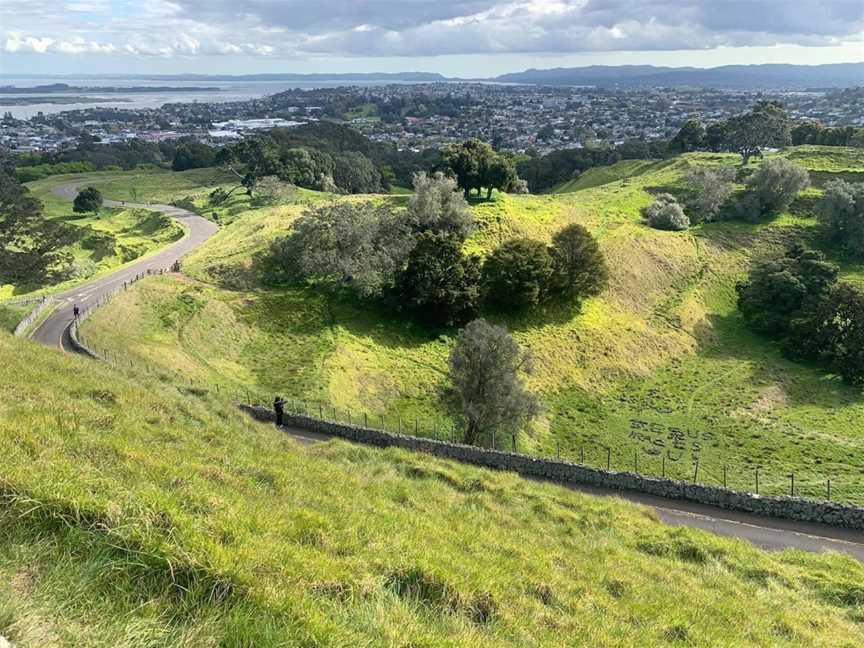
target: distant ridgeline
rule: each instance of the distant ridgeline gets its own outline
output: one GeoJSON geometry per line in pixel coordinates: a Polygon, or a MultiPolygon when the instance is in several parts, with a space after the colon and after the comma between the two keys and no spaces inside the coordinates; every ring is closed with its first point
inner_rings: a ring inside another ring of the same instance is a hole
{"type": "Polygon", "coordinates": [[[76,93],[90,94],[101,93],[150,93],[173,92],[218,92],[222,88],[214,86],[210,87],[200,86],[133,86],[127,87],[105,86],[72,86],[62,83],[28,87],[6,86],[0,86],[0,94],[33,94],[76,93]]]}

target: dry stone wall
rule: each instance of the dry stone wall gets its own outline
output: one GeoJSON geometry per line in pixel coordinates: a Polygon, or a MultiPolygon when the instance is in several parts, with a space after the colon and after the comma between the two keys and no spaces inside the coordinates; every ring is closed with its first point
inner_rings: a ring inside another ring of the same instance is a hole
{"type": "MultiPolygon", "coordinates": [[[[381,447],[395,447],[428,453],[440,457],[489,468],[513,471],[525,476],[638,492],[675,500],[682,500],[715,506],[720,508],[772,517],[804,521],[864,531],[864,508],[846,504],[793,497],[765,496],[681,481],[643,476],[635,473],[608,471],[559,460],[549,459],[431,439],[397,434],[359,426],[337,423],[285,412],[284,425],[335,436],[359,443],[381,447]]],[[[274,421],[274,413],[265,407],[241,405],[242,409],[258,420],[274,421]]]]}

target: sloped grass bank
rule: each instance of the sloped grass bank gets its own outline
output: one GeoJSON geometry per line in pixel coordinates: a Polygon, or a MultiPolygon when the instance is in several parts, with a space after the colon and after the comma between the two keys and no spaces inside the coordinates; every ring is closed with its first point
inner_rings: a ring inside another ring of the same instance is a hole
{"type": "Polygon", "coordinates": [[[0,488],[0,633],[22,646],[286,646],[392,645],[397,646],[638,646],[676,643],[698,646],[854,646],[862,633],[864,566],[845,556],[762,552],[745,543],[659,524],[647,510],[612,499],[597,499],[547,485],[395,450],[381,451],[336,441],[309,447],[242,417],[215,394],[176,386],[156,376],[121,371],[0,335],[0,352],[6,361],[0,371],[0,447],[4,476],[0,488]]]}

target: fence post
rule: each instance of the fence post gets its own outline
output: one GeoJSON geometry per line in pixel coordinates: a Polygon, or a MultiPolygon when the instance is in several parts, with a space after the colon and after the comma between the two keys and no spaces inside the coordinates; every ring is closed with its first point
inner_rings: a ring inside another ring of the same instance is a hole
{"type": "Polygon", "coordinates": [[[323,420],[323,404],[319,402],[319,419],[323,420]]]}
{"type": "Polygon", "coordinates": [[[661,456],[661,475],[664,479],[665,477],[665,454],[661,456]]]}
{"type": "Polygon", "coordinates": [[[496,447],[495,435],[495,431],[493,429],[492,434],[492,449],[495,449],[496,447]]]}
{"type": "Polygon", "coordinates": [[[584,466],[584,446],[580,446],[580,464],[583,464],[584,466]]]}
{"type": "Polygon", "coordinates": [[[695,484],[697,480],[698,474],[699,462],[698,457],[695,462],[694,474],[693,479],[693,483],[695,484]]]}
{"type": "Polygon", "coordinates": [[[790,473],[790,496],[794,497],[795,494],[794,473],[790,473]]]}
{"type": "Polygon", "coordinates": [[[611,448],[607,446],[607,471],[611,471],[611,448]]]}
{"type": "Polygon", "coordinates": [[[513,434],[511,435],[512,443],[512,450],[515,454],[516,450],[516,439],[515,434],[513,434]]]}
{"type": "Polygon", "coordinates": [[[350,426],[352,423],[351,411],[349,407],[347,410],[347,417],[348,425],[350,426]]]}
{"type": "Polygon", "coordinates": [[[727,468],[725,464],[723,467],[723,485],[725,489],[727,486],[727,468]]]}
{"type": "Polygon", "coordinates": [[[755,470],[755,484],[756,488],[755,491],[758,496],[759,492],[759,470],[758,466],[755,470]]]}
{"type": "Polygon", "coordinates": [[[419,424],[418,419],[415,415],[415,421],[414,432],[415,436],[417,436],[419,432],[419,424]]]}
{"type": "Polygon", "coordinates": [[[386,432],[384,414],[380,415],[380,418],[381,430],[386,432]]]}
{"type": "Polygon", "coordinates": [[[402,427],[401,414],[399,414],[397,418],[398,418],[397,425],[398,425],[397,430],[400,435],[402,432],[402,427]]]}
{"type": "Polygon", "coordinates": [[[368,416],[366,412],[364,412],[364,428],[368,428],[368,416]]]}
{"type": "Polygon", "coordinates": [[[638,450],[634,450],[634,472],[638,474],[638,450]]]}
{"type": "Polygon", "coordinates": [[[829,478],[827,481],[827,500],[830,501],[831,499],[831,481],[829,478]]]}
{"type": "Polygon", "coordinates": [[[557,459],[560,459],[560,440],[556,440],[556,455],[557,459]]]}

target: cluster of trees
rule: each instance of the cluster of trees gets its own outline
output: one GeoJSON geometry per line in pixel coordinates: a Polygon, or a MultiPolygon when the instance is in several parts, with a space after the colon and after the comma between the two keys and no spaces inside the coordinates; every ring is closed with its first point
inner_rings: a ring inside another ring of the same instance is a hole
{"type": "Polygon", "coordinates": [[[373,193],[383,191],[386,184],[378,170],[369,158],[357,151],[328,153],[315,149],[296,147],[285,148],[279,141],[270,135],[256,135],[219,150],[214,157],[214,161],[232,172],[238,179],[238,189],[243,188],[251,197],[261,177],[275,176],[290,184],[316,190],[349,193],[373,193]]]}
{"type": "Polygon", "coordinates": [[[101,143],[98,137],[93,136],[86,132],[81,132],[76,147],[53,152],[18,154],[16,161],[18,175],[25,178],[29,167],[42,167],[41,174],[56,168],[58,172],[65,172],[62,167],[54,167],[54,165],[83,163],[87,165],[81,171],[121,169],[127,170],[146,165],[152,165],[166,167],[171,165],[175,155],[175,149],[187,140],[164,141],[157,143],[139,139],[110,143],[101,143]]]}
{"type": "Polygon", "coordinates": [[[65,248],[75,237],[75,229],[58,219],[44,218],[41,204],[17,179],[13,162],[8,155],[0,151],[0,283],[20,284],[25,283],[43,284],[63,279],[73,259],[65,248]]]}
{"type": "Polygon", "coordinates": [[[750,328],[780,341],[785,352],[792,357],[817,361],[852,384],[864,384],[864,293],[850,284],[838,281],[839,270],[819,252],[797,245],[782,254],[761,259],[753,267],[747,280],[737,285],[739,309],[750,328]]]}
{"type": "MultiPolygon", "coordinates": [[[[712,221],[721,217],[754,221],[775,215],[789,208],[796,197],[809,183],[809,176],[806,170],[783,158],[765,160],[745,181],[744,191],[736,193],[735,186],[736,173],[734,169],[726,167],[696,167],[685,176],[680,198],[667,193],[659,194],[653,203],[643,210],[643,218],[648,225],[657,229],[676,231],[685,230],[693,224],[712,221]]],[[[839,188],[834,203],[838,208],[832,212],[841,213],[844,199],[838,194],[843,193],[839,188]]],[[[845,223],[849,219],[839,216],[845,223]]]]}
{"type": "Polygon", "coordinates": [[[442,162],[456,177],[458,185],[464,192],[465,198],[469,196],[471,190],[476,190],[478,197],[485,187],[486,197],[491,198],[492,190],[520,193],[527,193],[527,184],[520,182],[513,161],[508,157],[495,151],[488,143],[474,139],[448,146],[443,153],[442,162]]]}
{"type": "Polygon", "coordinates": [[[827,127],[818,122],[812,120],[808,120],[797,124],[791,128],[791,139],[793,145],[810,144],[832,146],[848,146],[864,148],[864,128],[850,126],[840,127],[827,127]]]}
{"type": "Polygon", "coordinates": [[[725,151],[740,153],[744,166],[753,156],[760,157],[765,148],[779,148],[790,145],[809,144],[864,147],[864,128],[848,127],[826,127],[814,121],[806,121],[794,124],[780,103],[769,101],[760,101],[749,112],[705,126],[698,120],[688,120],[669,143],[669,152],[676,153],[704,150],[719,152],[725,151]]]}
{"type": "Polygon", "coordinates": [[[476,225],[457,181],[440,173],[430,176],[420,173],[415,180],[415,191],[405,211],[399,211],[389,203],[334,203],[311,208],[293,224],[291,235],[275,240],[265,261],[266,279],[277,282],[306,282],[331,289],[348,290],[362,299],[371,300],[433,326],[449,326],[466,322],[477,315],[483,305],[498,309],[533,307],[552,297],[577,301],[604,289],[608,274],[603,256],[594,238],[581,225],[573,224],[557,233],[551,246],[528,239],[511,239],[492,252],[485,261],[464,252],[464,241],[476,225]]]}
{"type": "Polygon", "coordinates": [[[95,171],[96,167],[89,161],[45,163],[29,166],[17,166],[15,170],[16,176],[19,182],[25,183],[37,180],[54,175],[62,174],[83,173],[95,171]]]}

